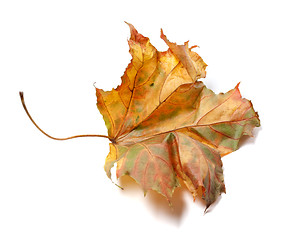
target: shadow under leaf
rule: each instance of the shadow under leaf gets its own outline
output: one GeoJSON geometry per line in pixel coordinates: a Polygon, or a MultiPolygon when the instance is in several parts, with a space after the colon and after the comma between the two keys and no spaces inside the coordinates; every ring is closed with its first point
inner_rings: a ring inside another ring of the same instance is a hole
{"type": "MultiPolygon", "coordinates": [[[[187,207],[185,200],[186,193],[192,196],[191,194],[185,185],[182,180],[179,180],[181,186],[176,188],[174,192],[173,196],[171,200],[171,206],[165,197],[155,191],[148,191],[145,197],[147,198],[146,200],[148,208],[157,216],[166,216],[172,219],[175,223],[179,225],[186,211],[187,207]]],[[[135,180],[128,176],[123,176],[119,179],[119,183],[124,189],[123,193],[127,195],[133,194],[133,192],[142,191],[140,187],[135,181],[135,180]]],[[[205,208],[205,203],[201,196],[203,194],[199,194],[195,201],[195,205],[203,209],[205,208]]],[[[194,200],[193,203],[194,205],[194,200]]]]}

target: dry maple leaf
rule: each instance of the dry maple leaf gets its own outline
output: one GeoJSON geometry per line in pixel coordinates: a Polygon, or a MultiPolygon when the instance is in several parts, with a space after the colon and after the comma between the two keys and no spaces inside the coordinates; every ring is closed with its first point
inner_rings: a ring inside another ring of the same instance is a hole
{"type": "Polygon", "coordinates": [[[183,181],[195,199],[200,190],[208,208],[225,189],[222,166],[221,157],[237,149],[239,141],[243,135],[252,136],[252,128],[260,126],[258,115],[254,110],[250,101],[241,97],[238,86],[226,93],[215,94],[197,79],[205,77],[206,64],[198,54],[191,50],[197,46],[189,47],[187,42],[183,45],[178,45],[169,41],[161,30],[161,37],[170,48],[164,52],[157,51],[148,38],[138,33],[132,25],[128,24],[131,32],[131,36],[128,42],[132,59],[123,76],[121,85],[110,91],[106,91],[96,88],[97,105],[103,117],[108,130],[108,136],[100,135],[80,135],[67,138],[58,138],[52,137],[39,128],[26,109],[22,91],[20,95],[23,106],[30,119],[40,131],[49,137],[58,140],[65,140],[80,137],[105,137],[111,140],[109,153],[105,163],[105,170],[109,178],[111,178],[111,169],[116,162],[116,174],[118,179],[124,175],[128,175],[141,185],[145,193],[149,190],[154,190],[165,196],[170,203],[175,188],[179,186],[178,176],[183,181]]]}
{"type": "Polygon", "coordinates": [[[207,209],[225,189],[222,166],[221,157],[237,149],[240,138],[244,135],[252,135],[252,129],[260,125],[258,115],[253,108],[251,102],[241,97],[238,86],[224,94],[215,94],[201,82],[196,80],[206,76],[206,65],[200,56],[189,48],[187,42],[183,45],[178,45],[169,41],[161,30],[161,37],[170,48],[165,52],[158,52],[147,38],[137,32],[133,25],[129,24],[131,36],[128,42],[132,59],[123,76],[121,85],[111,91],[104,91],[97,88],[97,105],[103,117],[107,127],[109,137],[112,141],[105,165],[105,170],[109,178],[111,178],[110,169],[117,163],[116,173],[118,178],[124,175],[128,175],[141,185],[145,193],[149,190],[154,190],[163,195],[170,201],[175,188],[179,186],[177,176],[183,180],[195,199],[200,187],[202,191],[202,197],[206,203],[207,209]]]}

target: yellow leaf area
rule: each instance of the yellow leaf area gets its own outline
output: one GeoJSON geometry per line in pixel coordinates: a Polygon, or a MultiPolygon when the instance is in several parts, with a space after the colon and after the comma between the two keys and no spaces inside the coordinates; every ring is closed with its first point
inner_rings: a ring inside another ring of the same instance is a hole
{"type": "Polygon", "coordinates": [[[197,79],[206,77],[206,65],[200,56],[192,51],[195,46],[189,47],[187,42],[182,45],[170,42],[161,30],[161,37],[170,48],[164,52],[157,51],[148,38],[141,34],[129,23],[131,35],[128,41],[132,59],[123,76],[121,85],[110,91],[106,91],[96,88],[97,100],[97,105],[103,117],[108,130],[108,135],[111,140],[109,153],[106,159],[105,168],[107,174],[111,179],[111,168],[117,163],[116,174],[118,178],[127,174],[141,185],[145,193],[149,190],[154,190],[163,195],[170,202],[175,188],[179,186],[179,178],[183,181],[195,199],[198,194],[198,189],[202,189],[202,197],[206,203],[206,207],[210,206],[225,189],[222,166],[221,157],[236,150],[240,139],[244,135],[252,136],[252,128],[260,126],[258,115],[254,110],[250,101],[242,98],[238,86],[226,93],[215,94],[197,79]]]}

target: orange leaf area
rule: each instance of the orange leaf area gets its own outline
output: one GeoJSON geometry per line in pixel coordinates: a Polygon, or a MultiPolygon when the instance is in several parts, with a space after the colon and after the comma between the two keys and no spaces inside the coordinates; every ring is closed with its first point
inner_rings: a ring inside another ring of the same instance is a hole
{"type": "Polygon", "coordinates": [[[257,114],[254,110],[251,102],[241,97],[238,85],[233,89],[225,93],[216,94],[197,79],[206,77],[206,65],[200,56],[191,50],[195,47],[189,47],[187,42],[183,45],[178,45],[169,41],[162,31],[160,36],[170,48],[164,52],[158,52],[148,39],[141,34],[129,23],[131,36],[128,42],[132,59],[123,76],[121,85],[110,91],[106,91],[96,88],[97,100],[97,106],[103,117],[111,140],[109,153],[105,163],[105,170],[109,178],[111,178],[111,168],[116,164],[116,173],[118,178],[124,175],[128,175],[141,185],[145,193],[149,190],[154,190],[163,195],[170,203],[175,188],[179,186],[178,177],[183,181],[195,199],[198,194],[198,190],[202,188],[202,197],[205,201],[207,209],[225,189],[222,166],[221,157],[236,150],[240,139],[244,135],[252,136],[252,129],[261,125],[257,114]]]}

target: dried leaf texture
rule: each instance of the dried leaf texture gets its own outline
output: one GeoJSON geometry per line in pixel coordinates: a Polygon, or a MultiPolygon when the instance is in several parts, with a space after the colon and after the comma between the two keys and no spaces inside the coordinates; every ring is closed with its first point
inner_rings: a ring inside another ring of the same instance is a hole
{"type": "Polygon", "coordinates": [[[237,149],[239,141],[243,135],[252,136],[252,128],[260,126],[258,115],[254,110],[250,101],[242,98],[239,89],[239,84],[233,89],[226,93],[216,94],[205,86],[202,82],[197,80],[206,76],[206,65],[200,56],[191,50],[196,46],[189,48],[187,41],[184,45],[178,45],[169,41],[162,31],[160,36],[170,48],[164,52],[157,51],[148,38],[138,33],[132,25],[128,24],[131,32],[131,36],[128,42],[132,59],[123,76],[121,85],[110,91],[96,90],[98,108],[103,116],[106,125],[108,129],[108,136],[113,140],[110,144],[110,152],[106,158],[105,169],[107,176],[111,178],[111,168],[117,163],[116,173],[118,178],[124,175],[128,175],[141,185],[145,193],[149,190],[154,190],[163,195],[170,201],[175,188],[179,186],[178,177],[183,180],[195,199],[198,193],[198,189],[202,188],[202,197],[206,203],[206,207],[210,206],[225,189],[222,166],[221,157],[237,149]]]}

